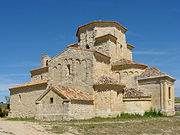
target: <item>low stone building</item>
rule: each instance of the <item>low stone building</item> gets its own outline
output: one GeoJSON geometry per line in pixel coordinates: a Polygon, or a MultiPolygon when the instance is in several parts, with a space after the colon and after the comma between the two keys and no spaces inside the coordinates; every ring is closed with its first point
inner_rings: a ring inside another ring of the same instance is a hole
{"type": "Polygon", "coordinates": [[[109,21],[95,21],[79,27],[77,31],[78,43],[66,46],[68,48],[53,58],[45,54],[41,58],[41,67],[30,71],[31,75],[31,82],[8,89],[10,90],[10,112],[9,117],[35,117],[40,120],[61,120],[82,119],[86,119],[98,116],[103,117],[115,117],[123,112],[128,113],[137,113],[142,114],[152,108],[159,110],[166,115],[174,115],[174,83],[175,79],[171,76],[154,67],[149,67],[146,65],[133,61],[132,56],[132,52],[133,46],[126,43],[126,39],[125,32],[128,30],[118,23],[109,21]]]}

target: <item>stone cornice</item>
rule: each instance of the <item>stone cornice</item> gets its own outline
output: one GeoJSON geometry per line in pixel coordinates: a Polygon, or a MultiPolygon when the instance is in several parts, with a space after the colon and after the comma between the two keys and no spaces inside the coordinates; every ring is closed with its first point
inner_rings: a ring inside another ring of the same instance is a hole
{"type": "Polygon", "coordinates": [[[79,33],[81,29],[91,25],[102,24],[114,24],[118,27],[122,28],[124,31],[125,33],[127,30],[127,29],[117,22],[115,21],[93,21],[95,22],[91,22],[87,24],[80,26],[77,31],[76,35],[78,38],[79,34],[79,33]]]}

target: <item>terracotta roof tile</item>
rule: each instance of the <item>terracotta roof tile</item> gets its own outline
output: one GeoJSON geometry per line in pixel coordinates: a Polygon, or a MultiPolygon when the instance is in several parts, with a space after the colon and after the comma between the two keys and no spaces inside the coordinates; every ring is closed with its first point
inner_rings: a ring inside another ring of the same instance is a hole
{"type": "Polygon", "coordinates": [[[124,90],[123,98],[151,98],[151,95],[147,94],[140,90],[137,90],[133,88],[129,88],[125,87],[124,90]]]}
{"type": "Polygon", "coordinates": [[[103,75],[104,76],[101,76],[95,84],[96,85],[124,85],[118,82],[118,81],[111,78],[107,76],[103,75]]]}
{"type": "Polygon", "coordinates": [[[85,101],[83,100],[88,101],[93,101],[93,99],[81,91],[76,89],[70,88],[61,88],[57,86],[54,86],[56,87],[52,87],[58,92],[68,99],[72,100],[76,100],[85,101]]]}
{"type": "Polygon", "coordinates": [[[34,81],[30,82],[17,86],[16,86],[8,89],[11,90],[12,90],[20,88],[28,87],[38,85],[48,84],[46,83],[49,81],[45,80],[41,80],[39,81],[34,81]]]}
{"type": "Polygon", "coordinates": [[[132,65],[136,65],[143,66],[145,69],[147,66],[147,65],[133,61],[125,59],[122,59],[120,60],[113,63],[112,62],[112,66],[119,66],[132,65]]]}
{"type": "Polygon", "coordinates": [[[67,48],[72,47],[78,47],[78,43],[73,43],[75,44],[68,45],[67,48]]]}
{"type": "Polygon", "coordinates": [[[139,76],[148,76],[155,75],[159,75],[166,74],[164,73],[158,69],[154,67],[149,67],[145,69],[145,71],[139,76]]]}
{"type": "Polygon", "coordinates": [[[127,44],[127,48],[131,49],[131,51],[134,47],[135,49],[135,47],[129,44],[127,44]]]}
{"type": "Polygon", "coordinates": [[[47,70],[48,72],[48,67],[40,67],[42,68],[38,68],[36,69],[30,70],[31,73],[39,71],[46,71],[47,70]]]}

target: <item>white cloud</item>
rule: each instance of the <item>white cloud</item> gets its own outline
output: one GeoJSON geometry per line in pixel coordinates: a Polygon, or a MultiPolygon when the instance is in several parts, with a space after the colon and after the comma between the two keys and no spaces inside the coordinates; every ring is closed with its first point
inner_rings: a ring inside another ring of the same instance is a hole
{"type": "Polygon", "coordinates": [[[15,83],[0,83],[0,91],[3,90],[1,91],[7,90],[12,87],[19,85],[21,84],[15,83]]]}
{"type": "Polygon", "coordinates": [[[136,51],[132,53],[139,55],[138,54],[142,55],[140,54],[147,55],[159,55],[168,54],[166,52],[156,51],[136,51]]]}

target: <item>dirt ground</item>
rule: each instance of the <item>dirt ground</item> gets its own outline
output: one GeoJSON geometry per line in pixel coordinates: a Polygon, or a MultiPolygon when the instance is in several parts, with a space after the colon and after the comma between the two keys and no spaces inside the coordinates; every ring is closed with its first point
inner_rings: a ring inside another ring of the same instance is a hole
{"type": "Polygon", "coordinates": [[[64,135],[110,135],[108,134],[115,135],[123,134],[128,135],[139,134],[143,135],[162,134],[169,134],[167,135],[175,134],[179,135],[180,133],[180,116],[177,116],[173,117],[168,117],[146,118],[124,119],[108,119],[92,121],[91,120],[83,121],[58,122],[44,122],[36,121],[32,122],[28,121],[11,121],[3,119],[0,119],[0,135],[55,135],[59,134],[64,135]]]}
{"type": "Polygon", "coordinates": [[[4,119],[0,119],[0,135],[56,135],[45,130],[45,129],[42,125],[38,125],[40,124],[34,122],[18,121],[8,121],[4,119]]]}

